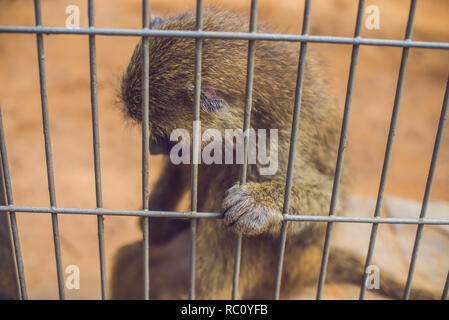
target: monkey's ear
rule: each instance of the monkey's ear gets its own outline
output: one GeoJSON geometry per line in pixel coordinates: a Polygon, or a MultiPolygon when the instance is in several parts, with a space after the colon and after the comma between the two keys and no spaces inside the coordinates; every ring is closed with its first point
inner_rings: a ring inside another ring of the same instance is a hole
{"type": "Polygon", "coordinates": [[[221,97],[217,91],[209,87],[202,87],[201,90],[200,100],[200,104],[202,109],[208,112],[212,112],[227,108],[229,106],[228,105],[224,98],[221,97]]]}

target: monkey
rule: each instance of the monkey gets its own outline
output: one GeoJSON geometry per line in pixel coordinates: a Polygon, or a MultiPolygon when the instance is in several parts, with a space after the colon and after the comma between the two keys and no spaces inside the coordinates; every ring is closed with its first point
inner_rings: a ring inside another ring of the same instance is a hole
{"type": "MultiPolygon", "coordinates": [[[[196,245],[196,299],[230,299],[237,235],[242,235],[243,239],[239,284],[239,297],[245,299],[269,299],[273,297],[281,231],[283,220],[283,208],[297,79],[299,43],[257,40],[255,44],[254,71],[250,127],[254,129],[275,129],[278,137],[275,151],[278,155],[277,166],[274,174],[262,174],[264,166],[261,162],[248,163],[246,184],[239,183],[243,164],[215,163],[198,165],[198,212],[220,212],[222,219],[198,219],[196,245]]],[[[337,107],[328,87],[320,61],[309,54],[306,59],[291,189],[289,215],[328,215],[330,205],[340,134],[340,119],[337,107]]],[[[195,38],[150,37],[149,42],[149,99],[150,153],[168,155],[176,143],[169,138],[175,129],[184,128],[191,133],[193,128],[195,38]]],[[[200,103],[201,136],[208,129],[215,129],[222,133],[227,129],[242,128],[245,109],[248,50],[248,40],[203,39],[200,103]]],[[[318,282],[326,223],[322,222],[286,222],[287,241],[285,251],[281,287],[281,298],[292,297],[304,288],[318,282]]],[[[117,253],[112,278],[112,299],[139,299],[143,297],[141,241],[121,248],[117,253]]],[[[191,175],[191,164],[174,164],[167,158],[162,173],[149,197],[149,210],[173,210],[183,194],[189,190],[191,175]]],[[[142,124],[142,41],[137,45],[122,79],[119,96],[125,117],[142,124]]],[[[361,257],[343,249],[331,248],[328,263],[326,281],[361,284],[364,271],[364,262],[361,257]]],[[[189,243],[188,220],[150,218],[150,242],[154,244],[189,243]]],[[[248,18],[241,14],[222,9],[208,8],[203,12],[203,31],[246,32],[249,27],[248,18]]],[[[171,271],[165,284],[157,279],[150,292],[152,298],[180,298],[179,291],[187,292],[188,283],[184,280],[174,281],[180,274],[171,271]],[[172,296],[164,293],[171,285],[175,286],[172,296]]],[[[196,30],[196,16],[194,11],[188,11],[163,20],[156,28],[162,30],[196,30]]],[[[404,285],[386,272],[382,272],[380,293],[391,298],[402,298],[404,285]]],[[[169,257],[173,270],[188,270],[188,249],[169,257]]],[[[342,191],[338,193],[336,213],[341,212],[344,202],[344,190],[347,172],[341,178],[342,191]]],[[[434,294],[425,290],[412,289],[411,298],[437,298],[434,294]]],[[[258,23],[258,32],[273,33],[272,27],[258,23]]],[[[150,268],[161,262],[153,262],[150,254],[150,268]]],[[[201,141],[201,149],[207,142],[201,141]]],[[[257,139],[257,148],[262,143],[257,139]]]]}

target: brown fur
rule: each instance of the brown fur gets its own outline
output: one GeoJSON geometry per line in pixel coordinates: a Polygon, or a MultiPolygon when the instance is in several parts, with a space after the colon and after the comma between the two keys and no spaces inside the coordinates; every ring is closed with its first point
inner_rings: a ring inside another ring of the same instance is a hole
{"type": "MultiPolygon", "coordinates": [[[[278,129],[278,144],[279,165],[276,175],[261,176],[256,165],[248,165],[247,185],[238,186],[241,165],[199,165],[198,212],[222,212],[224,220],[198,220],[196,267],[196,298],[228,299],[231,295],[236,233],[244,234],[239,289],[240,298],[272,298],[279,245],[279,239],[297,71],[299,48],[297,43],[257,41],[255,52],[253,100],[250,126],[255,129],[278,129]]],[[[334,101],[329,94],[318,61],[308,57],[306,65],[291,199],[290,214],[328,215],[339,136],[340,123],[334,101]]],[[[150,108],[149,117],[152,141],[166,142],[172,130],[178,128],[192,129],[195,39],[151,38],[150,43],[150,108]]],[[[247,53],[248,41],[237,41],[204,39],[203,43],[202,86],[214,89],[229,107],[214,111],[201,110],[201,131],[211,128],[220,130],[242,128],[244,111],[247,53]]],[[[289,222],[283,274],[281,296],[287,298],[299,292],[304,286],[316,283],[320,266],[325,223],[289,222]]],[[[125,289],[141,291],[141,248],[141,244],[135,244],[120,249],[114,270],[112,292],[112,298],[134,298],[142,296],[125,289]],[[131,278],[120,276],[127,273],[131,278]]],[[[167,164],[150,198],[150,209],[172,210],[190,183],[190,166],[167,164]]],[[[141,78],[142,70],[141,47],[138,43],[122,82],[121,93],[125,115],[141,123],[141,78]]],[[[361,283],[364,264],[360,259],[344,251],[331,250],[327,280],[361,283]]],[[[204,12],[204,31],[248,31],[247,18],[234,13],[211,9],[204,12]]],[[[151,242],[170,244],[180,236],[179,231],[188,226],[187,222],[152,219],[150,232],[151,242]]],[[[162,22],[160,29],[181,30],[195,30],[195,12],[188,12],[162,22]]],[[[170,297],[175,298],[184,297],[181,289],[171,288],[168,282],[178,277],[167,274],[167,283],[159,285],[152,283],[152,298],[170,297]],[[160,293],[172,290],[172,295],[160,293]]],[[[381,273],[389,282],[385,284],[384,294],[397,298],[401,297],[403,288],[395,279],[381,273]]],[[[173,264],[185,265],[186,251],[172,259],[173,264]]],[[[258,26],[258,31],[271,32],[266,26],[258,26]]],[[[186,290],[187,282],[178,281],[182,286],[186,290]]],[[[338,208],[343,204],[340,198],[338,208]]],[[[159,267],[152,265],[153,270],[159,267]]]]}

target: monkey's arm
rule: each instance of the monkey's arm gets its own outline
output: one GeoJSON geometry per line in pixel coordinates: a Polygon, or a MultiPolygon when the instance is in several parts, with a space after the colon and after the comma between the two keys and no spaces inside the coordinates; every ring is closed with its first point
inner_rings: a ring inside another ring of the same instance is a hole
{"type": "MultiPolygon", "coordinates": [[[[264,233],[279,234],[282,223],[282,212],[284,199],[285,181],[269,181],[260,183],[252,182],[242,185],[235,185],[228,190],[222,205],[222,209],[224,221],[234,232],[246,235],[256,235],[264,233]]],[[[290,199],[290,207],[289,214],[318,215],[328,215],[332,186],[330,181],[323,183],[311,184],[293,183],[290,199]]],[[[309,222],[294,222],[288,224],[288,232],[300,232],[312,224],[309,222]]]]}
{"type": "MultiPolygon", "coordinates": [[[[189,178],[189,169],[182,165],[174,166],[168,159],[164,159],[165,163],[162,172],[151,192],[148,200],[149,204],[149,210],[168,211],[172,211],[176,209],[176,207],[185,191],[187,190],[189,178]]],[[[177,219],[157,218],[150,218],[150,241],[155,244],[161,243],[167,241],[189,225],[186,221],[177,219]]],[[[143,223],[143,218],[140,222],[143,223]]]]}

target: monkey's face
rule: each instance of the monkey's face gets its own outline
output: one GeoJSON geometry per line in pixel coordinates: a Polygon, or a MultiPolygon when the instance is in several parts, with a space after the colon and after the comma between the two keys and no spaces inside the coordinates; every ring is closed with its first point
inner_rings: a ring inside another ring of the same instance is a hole
{"type": "MultiPolygon", "coordinates": [[[[195,39],[185,38],[149,38],[149,121],[151,133],[150,142],[150,152],[155,154],[162,153],[168,154],[171,146],[177,142],[171,141],[170,137],[176,129],[185,129],[192,138],[195,85],[195,53],[196,43],[195,39]]],[[[247,41],[230,41],[214,39],[203,39],[202,44],[202,78],[199,98],[201,127],[200,135],[209,129],[218,130],[224,137],[225,129],[241,129],[243,125],[244,102],[246,77],[247,41]]],[[[135,50],[121,84],[121,98],[125,105],[125,111],[128,116],[141,123],[142,107],[142,45],[140,41],[135,50]]],[[[195,16],[192,12],[163,22],[158,28],[170,30],[195,30],[195,16]]],[[[216,31],[224,22],[228,25],[236,25],[232,21],[233,17],[211,16],[207,14],[204,17],[204,30],[210,29],[216,31]]]]}

